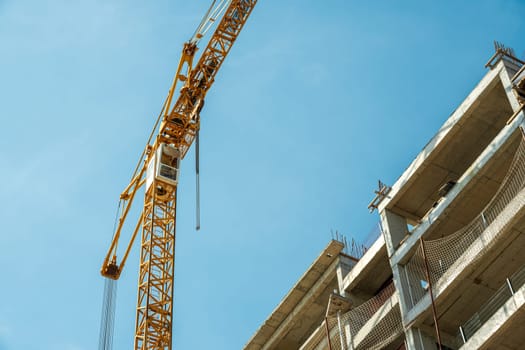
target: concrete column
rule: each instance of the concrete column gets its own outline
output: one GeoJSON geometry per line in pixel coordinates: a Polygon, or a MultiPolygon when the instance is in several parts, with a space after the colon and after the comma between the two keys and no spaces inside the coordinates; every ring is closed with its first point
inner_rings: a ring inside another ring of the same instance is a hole
{"type": "Polygon", "coordinates": [[[403,217],[392,212],[386,209],[380,213],[382,227],[386,245],[389,257],[393,255],[399,244],[406,236],[408,233],[407,219],[403,217]]]}
{"type": "Polygon", "coordinates": [[[350,350],[354,350],[352,336],[350,330],[350,325],[347,321],[344,326],[344,330],[347,342],[346,347],[346,349],[350,350]]]}
{"type": "Polygon", "coordinates": [[[340,255],[339,256],[339,261],[338,265],[336,269],[336,273],[338,282],[339,295],[345,296],[344,285],[343,281],[346,276],[355,265],[356,261],[346,256],[340,255]]]}
{"type": "MultiPolygon", "coordinates": [[[[336,269],[336,272],[338,283],[339,294],[344,297],[351,299],[354,304],[357,300],[351,293],[347,293],[344,288],[344,279],[349,272],[350,272],[357,262],[349,257],[343,255],[339,255],[339,262],[336,269]]],[[[352,340],[352,336],[350,330],[350,326],[348,322],[341,321],[341,326],[345,336],[346,342],[345,346],[347,350],[354,350],[352,340]]],[[[356,302],[359,303],[359,301],[356,302]]]]}
{"type": "Polygon", "coordinates": [[[410,310],[412,304],[410,287],[408,283],[404,283],[401,281],[406,280],[404,275],[404,267],[397,265],[392,266],[393,276],[393,282],[399,297],[400,311],[403,320],[407,314],[410,310]]]}
{"type": "Polygon", "coordinates": [[[420,329],[413,327],[405,331],[406,336],[407,350],[437,350],[438,348],[435,339],[422,332],[420,329]]]}
{"type": "MultiPolygon", "coordinates": [[[[381,212],[381,222],[383,230],[383,233],[389,257],[392,257],[401,240],[408,234],[408,228],[406,219],[386,209],[381,212]]],[[[399,295],[400,306],[402,317],[410,310],[411,301],[409,305],[410,296],[410,292],[408,284],[404,284],[402,283],[404,276],[402,275],[404,271],[403,267],[396,264],[394,266],[391,259],[390,262],[392,268],[394,284],[399,295]]]]}
{"type": "MultiPolygon", "coordinates": [[[[408,233],[407,219],[386,209],[381,212],[381,221],[389,258],[392,257],[401,242],[408,233]]],[[[403,321],[411,307],[411,302],[410,287],[408,283],[403,283],[406,279],[404,275],[405,271],[403,266],[394,263],[390,259],[393,275],[393,281],[398,293],[401,314],[403,321]]],[[[416,328],[413,327],[405,330],[406,343],[408,350],[435,350],[437,347],[435,340],[416,328]]]]}

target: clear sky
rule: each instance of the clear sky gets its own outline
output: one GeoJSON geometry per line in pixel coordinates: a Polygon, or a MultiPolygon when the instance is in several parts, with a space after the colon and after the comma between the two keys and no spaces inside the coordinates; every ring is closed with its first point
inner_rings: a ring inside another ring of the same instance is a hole
{"type": "MultiPolygon", "coordinates": [[[[333,229],[362,241],[377,221],[377,214],[369,214],[366,208],[379,179],[391,185],[486,72],[484,65],[493,52],[492,40],[497,39],[524,55],[524,0],[402,1],[263,1],[257,6],[211,88],[202,115],[201,152],[202,231],[194,232],[195,190],[193,150],[184,159],[178,200],[174,340],[175,349],[240,349],[330,240],[333,229]]],[[[0,158],[3,167],[0,176],[0,277],[0,350],[89,350],[97,348],[103,284],[99,269],[110,240],[118,196],[126,185],[171,82],[183,42],[190,37],[210,1],[58,0],[38,1],[0,0],[0,158]]],[[[114,349],[130,349],[133,341],[138,261],[136,245],[119,283],[114,349]]]]}

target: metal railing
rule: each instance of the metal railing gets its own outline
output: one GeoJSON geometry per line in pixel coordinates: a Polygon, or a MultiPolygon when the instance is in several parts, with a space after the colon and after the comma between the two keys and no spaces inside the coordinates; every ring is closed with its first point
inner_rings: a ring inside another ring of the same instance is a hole
{"type": "Polygon", "coordinates": [[[499,288],[491,298],[467,321],[463,325],[459,327],[459,332],[458,336],[463,343],[466,343],[506,302],[513,296],[518,289],[525,285],[525,265],[511,277],[506,279],[505,284],[499,288]]]}

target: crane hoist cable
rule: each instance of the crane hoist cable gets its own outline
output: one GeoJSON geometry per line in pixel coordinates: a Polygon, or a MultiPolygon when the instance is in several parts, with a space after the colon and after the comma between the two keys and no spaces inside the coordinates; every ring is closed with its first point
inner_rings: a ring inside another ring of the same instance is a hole
{"type": "MultiPolygon", "coordinates": [[[[172,84],[150,136],[129,183],[120,196],[120,213],[111,243],[101,268],[101,274],[108,279],[105,290],[103,321],[106,327],[101,327],[101,349],[111,349],[113,313],[115,302],[116,281],[120,277],[134,241],[141,230],[139,276],[134,349],[172,349],[173,299],[173,280],[174,272],[176,204],[180,164],[193,142],[199,147],[200,113],[203,107],[206,94],[213,83],[216,75],[256,4],[258,0],[214,0],[192,37],[184,46],[172,84]],[[144,188],[144,205],[121,259],[117,259],[118,242],[135,196],[140,188],[144,188]],[[193,62],[199,41],[215,22],[217,25],[195,67],[193,62]],[[181,86],[178,97],[174,99],[179,83],[181,86]]],[[[199,199],[199,153],[196,148],[196,190],[197,194],[196,209],[197,228],[200,226],[199,199]]]]}
{"type": "Polygon", "coordinates": [[[195,145],[195,164],[196,184],[196,230],[200,230],[200,143],[199,132],[198,130],[196,134],[195,145]]]}
{"type": "Polygon", "coordinates": [[[205,36],[208,30],[212,27],[216,20],[225,10],[230,4],[232,0],[222,0],[216,5],[217,0],[214,0],[207,11],[198,27],[197,28],[189,42],[197,44],[200,39],[205,36]]]}

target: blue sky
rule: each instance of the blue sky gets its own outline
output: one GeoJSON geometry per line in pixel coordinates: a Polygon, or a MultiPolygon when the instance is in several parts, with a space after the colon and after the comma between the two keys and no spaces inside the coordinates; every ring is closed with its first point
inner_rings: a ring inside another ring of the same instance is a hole
{"type": "MultiPolygon", "coordinates": [[[[429,139],[486,72],[483,66],[492,54],[494,38],[512,47],[523,58],[525,1],[373,1],[260,1],[209,92],[202,116],[201,153],[202,231],[194,232],[195,189],[193,150],[184,160],[179,191],[177,232],[174,343],[176,349],[240,349],[328,242],[334,229],[362,241],[378,220],[377,214],[369,214],[366,207],[380,179],[391,185],[429,139]]],[[[103,282],[98,270],[110,240],[118,195],[126,185],[171,82],[183,43],[193,32],[210,1],[22,1],[0,0],[0,158],[4,167],[0,175],[1,220],[0,243],[0,350],[88,350],[97,348],[103,282]]],[[[130,349],[133,339],[138,259],[136,245],[119,283],[114,349],[130,349]]]]}

